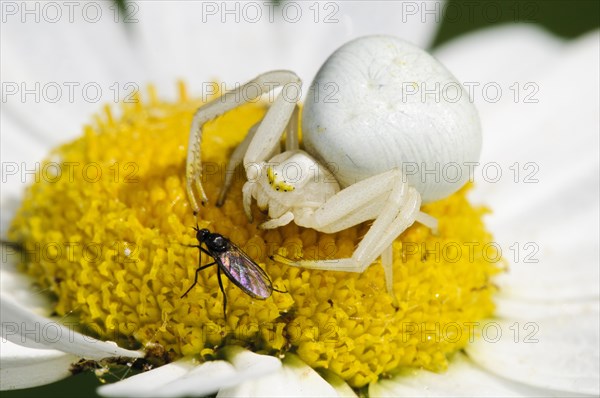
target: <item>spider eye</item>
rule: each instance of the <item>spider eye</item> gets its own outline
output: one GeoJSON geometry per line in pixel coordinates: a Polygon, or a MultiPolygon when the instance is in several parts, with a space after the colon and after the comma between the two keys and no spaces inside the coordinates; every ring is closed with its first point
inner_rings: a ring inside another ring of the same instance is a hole
{"type": "Polygon", "coordinates": [[[284,175],[286,173],[276,172],[273,167],[267,167],[267,176],[269,184],[277,191],[288,192],[294,190],[294,186],[289,183],[286,179],[281,177],[282,173],[284,175]]]}

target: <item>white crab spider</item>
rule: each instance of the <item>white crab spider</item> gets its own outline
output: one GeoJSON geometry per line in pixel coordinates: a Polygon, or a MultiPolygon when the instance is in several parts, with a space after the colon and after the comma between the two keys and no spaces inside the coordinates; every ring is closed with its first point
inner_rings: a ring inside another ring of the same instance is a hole
{"type": "MultiPolygon", "coordinates": [[[[416,220],[436,231],[437,220],[420,211],[422,193],[429,200],[439,199],[459,189],[468,179],[464,176],[442,184],[436,179],[434,184],[421,181],[419,177],[402,175],[402,167],[405,162],[428,165],[441,161],[457,163],[461,168],[478,159],[481,140],[477,115],[467,96],[458,101],[433,102],[425,98],[405,98],[403,84],[407,82],[453,82],[466,94],[454,77],[434,59],[422,50],[396,38],[384,36],[371,36],[355,40],[338,49],[321,68],[310,90],[324,88],[323,79],[336,82],[339,89],[339,101],[328,103],[307,102],[303,114],[304,142],[308,152],[299,149],[297,126],[297,98],[291,99],[280,93],[258,125],[253,127],[232,155],[217,204],[222,204],[232,179],[234,169],[243,162],[248,180],[243,187],[243,207],[251,221],[251,200],[255,198],[260,209],[268,210],[269,220],[260,225],[265,229],[277,228],[294,221],[297,225],[328,233],[336,232],[369,220],[374,222],[350,258],[331,260],[293,261],[277,255],[276,260],[292,265],[315,269],[362,272],[381,255],[386,277],[386,287],[392,295],[392,242],[416,220]],[[280,154],[280,140],[286,134],[286,150],[280,154]],[[331,170],[324,165],[335,164],[336,168],[331,170]]],[[[240,99],[251,101],[277,87],[300,84],[300,80],[294,72],[279,70],[265,73],[199,108],[194,116],[189,141],[186,176],[188,197],[194,211],[199,211],[199,203],[208,201],[201,183],[201,164],[200,147],[203,124],[240,105],[240,99]],[[255,98],[242,98],[250,85],[260,89],[255,98]]]]}

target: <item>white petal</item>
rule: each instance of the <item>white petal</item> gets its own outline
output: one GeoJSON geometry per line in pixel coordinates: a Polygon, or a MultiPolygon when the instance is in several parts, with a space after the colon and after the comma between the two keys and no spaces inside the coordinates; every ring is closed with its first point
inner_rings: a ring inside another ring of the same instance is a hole
{"type": "Polygon", "coordinates": [[[98,394],[109,397],[170,397],[203,396],[215,393],[221,386],[230,384],[231,380],[235,380],[236,374],[235,368],[227,362],[222,360],[210,361],[198,364],[188,360],[180,360],[128,378],[116,383],[99,387],[98,394]]]}
{"type": "Polygon", "coordinates": [[[0,194],[0,235],[4,239],[6,239],[6,234],[15,215],[21,205],[23,195],[23,185],[15,181],[14,182],[8,183],[2,186],[2,191],[0,194]]]}
{"type": "Polygon", "coordinates": [[[340,377],[332,372],[327,370],[320,371],[322,376],[336,391],[338,397],[343,397],[354,398],[358,396],[353,389],[340,377]]]}
{"type": "MultiPolygon", "coordinates": [[[[40,162],[47,154],[48,149],[43,143],[43,137],[33,135],[24,121],[18,119],[4,110],[0,121],[0,127],[3,133],[0,137],[1,146],[0,153],[3,162],[2,171],[2,180],[3,188],[2,192],[3,202],[6,192],[6,184],[15,184],[19,186],[25,183],[33,181],[33,173],[29,172],[35,170],[36,166],[39,167],[36,162],[40,162]],[[23,165],[24,161],[30,161],[30,163],[23,165]]],[[[11,192],[11,194],[19,192],[11,192]]]]}
{"type": "MultiPolygon", "coordinates": [[[[425,21],[421,21],[421,13],[405,17],[407,7],[415,6],[413,1],[369,1],[322,3],[292,2],[270,9],[267,2],[253,2],[254,7],[247,9],[244,3],[208,2],[183,2],[177,7],[170,7],[161,2],[139,2],[140,22],[131,26],[139,41],[143,62],[149,69],[150,79],[159,84],[161,93],[169,88],[174,77],[179,75],[189,81],[195,91],[206,90],[205,84],[217,79],[227,83],[228,88],[272,69],[292,69],[304,80],[305,91],[321,65],[334,50],[346,42],[359,36],[371,34],[394,34],[426,47],[431,41],[437,28],[435,12],[429,14],[425,21]],[[249,22],[256,10],[262,16],[254,22],[249,22]],[[293,21],[297,8],[301,14],[297,21],[293,21]]],[[[441,6],[432,3],[427,6],[440,12],[441,6]]]]}
{"type": "Polygon", "coordinates": [[[69,370],[71,364],[78,361],[78,357],[55,350],[46,350],[34,349],[20,346],[0,338],[0,390],[6,390],[28,388],[51,383],[72,375],[69,370]]]}
{"type": "Polygon", "coordinates": [[[84,358],[97,360],[103,358],[116,356],[131,357],[143,357],[143,352],[128,350],[118,347],[115,343],[102,341],[81,334],[61,324],[33,313],[26,308],[18,304],[11,296],[0,295],[0,317],[2,328],[2,337],[14,343],[31,348],[52,348],[79,356],[84,358]]]}
{"type": "Polygon", "coordinates": [[[316,372],[296,356],[288,353],[285,358],[283,367],[276,373],[254,380],[247,381],[232,388],[226,388],[219,391],[217,397],[246,397],[250,396],[261,397],[334,397],[338,396],[336,390],[328,383],[316,372]]]}
{"type": "Polygon", "coordinates": [[[202,396],[216,393],[219,389],[232,386],[247,380],[260,377],[278,371],[281,367],[281,361],[275,357],[256,354],[237,346],[233,346],[224,348],[224,355],[229,362],[221,360],[210,361],[199,364],[188,360],[181,360],[129,378],[113,384],[100,387],[98,393],[105,396],[158,397],[202,396]]]}
{"type": "Polygon", "coordinates": [[[276,372],[281,368],[281,361],[273,356],[255,354],[242,348],[233,346],[225,348],[224,352],[226,359],[230,362],[222,361],[210,361],[196,367],[183,377],[168,384],[154,392],[153,396],[166,397],[177,397],[193,395],[205,395],[212,394],[223,388],[234,386],[245,381],[276,372]]]}
{"type": "Polygon", "coordinates": [[[599,248],[599,194],[598,129],[599,87],[598,34],[596,32],[576,41],[565,49],[546,76],[538,81],[541,92],[539,107],[514,109],[509,113],[522,121],[521,125],[503,126],[505,139],[515,144],[510,155],[506,152],[494,159],[507,166],[514,161],[531,162],[539,169],[538,183],[516,185],[508,178],[489,190],[487,198],[495,213],[489,218],[490,226],[509,258],[514,264],[506,277],[499,278],[499,285],[511,296],[539,300],[555,300],[596,299],[600,297],[599,248]],[[521,251],[519,260],[508,248],[516,242],[521,251]],[[532,257],[537,263],[525,262],[525,256],[538,248],[539,252],[532,257]],[[515,201],[515,197],[523,198],[515,201]]]}
{"type": "MultiPolygon", "coordinates": [[[[47,154],[47,149],[41,142],[40,137],[29,134],[26,126],[6,112],[2,112],[0,119],[0,129],[3,133],[0,137],[0,157],[2,161],[2,189],[0,193],[0,236],[5,239],[10,225],[21,204],[26,185],[34,181],[35,170],[40,171],[41,161],[47,154]]],[[[14,268],[14,264],[21,260],[21,256],[15,249],[2,246],[2,261],[0,273],[4,271],[7,267],[14,268]]],[[[2,282],[2,293],[6,291],[5,287],[9,286],[13,291],[14,285],[2,282]]],[[[21,282],[18,287],[24,287],[21,282]]]]}
{"type": "Polygon", "coordinates": [[[570,314],[590,312],[600,313],[600,303],[596,300],[588,300],[570,301],[562,300],[537,302],[537,301],[511,298],[504,295],[497,295],[494,299],[496,306],[495,316],[506,319],[525,321],[534,321],[546,318],[570,314]]]}
{"type": "MultiPolygon", "coordinates": [[[[569,182],[565,181],[556,181],[554,185],[560,189],[547,189],[552,181],[535,188],[547,192],[542,198],[531,193],[524,194],[532,199],[529,203],[521,202],[522,211],[517,214],[500,210],[490,218],[490,227],[494,232],[506,258],[513,263],[509,273],[501,275],[497,278],[502,294],[516,298],[540,301],[569,301],[585,299],[598,300],[600,273],[599,271],[598,222],[599,215],[597,194],[599,169],[597,163],[580,171],[574,170],[569,182]],[[505,214],[505,220],[499,221],[501,213],[505,214]]],[[[567,163],[567,167],[574,168],[572,163],[567,163]]]]}
{"type": "Polygon", "coordinates": [[[186,375],[190,370],[194,368],[194,364],[188,360],[181,360],[157,368],[146,372],[135,375],[115,383],[100,386],[97,390],[99,395],[110,397],[144,397],[153,396],[153,392],[165,385],[186,375]]]}
{"type": "Polygon", "coordinates": [[[47,144],[53,145],[80,134],[83,124],[90,122],[92,113],[99,111],[103,103],[114,102],[114,97],[122,101],[131,90],[125,90],[125,83],[131,82],[143,89],[145,80],[142,69],[129,40],[125,24],[114,22],[114,13],[110,3],[99,2],[92,4],[74,4],[73,21],[69,21],[69,8],[57,2],[63,16],[53,24],[44,20],[36,24],[32,16],[24,23],[18,15],[7,16],[1,36],[3,81],[19,90],[14,94],[8,95],[3,104],[3,109],[27,125],[30,131],[43,139],[47,144]],[[101,8],[99,20],[93,23],[85,21],[86,7],[95,20],[96,7],[101,8]],[[25,90],[30,90],[30,94],[24,95],[25,90]]]}
{"type": "Polygon", "coordinates": [[[244,380],[250,379],[254,377],[262,376],[266,374],[273,373],[281,369],[282,365],[280,360],[274,356],[257,354],[238,346],[229,346],[224,349],[225,358],[229,361],[244,380]]]}
{"type": "Polygon", "coordinates": [[[216,392],[223,387],[235,384],[237,376],[235,369],[230,363],[220,360],[209,361],[195,367],[186,374],[170,383],[160,387],[151,394],[152,397],[174,397],[197,396],[205,396],[216,392]]]}
{"type": "Polygon", "coordinates": [[[32,171],[39,170],[40,161],[47,155],[47,148],[40,142],[40,138],[29,134],[26,126],[3,110],[0,120],[0,131],[4,132],[0,136],[0,157],[2,161],[2,189],[0,193],[0,236],[5,238],[9,226],[17,210],[20,206],[25,186],[27,182],[31,183],[34,179],[32,171]]]}
{"type": "Polygon", "coordinates": [[[537,389],[494,376],[474,364],[462,354],[458,353],[452,359],[447,371],[443,373],[436,373],[425,370],[408,370],[389,379],[383,379],[371,384],[369,388],[369,397],[445,397],[449,396],[458,397],[470,397],[474,396],[487,397],[514,397],[537,396],[558,396],[550,391],[537,389]]]}
{"type": "Polygon", "coordinates": [[[536,322],[490,321],[482,324],[482,338],[467,347],[467,354],[483,368],[503,377],[536,387],[572,393],[600,395],[600,355],[598,343],[600,337],[599,314],[595,310],[581,314],[544,319],[536,322]]]}
{"type": "MultiPolygon", "coordinates": [[[[434,55],[467,87],[471,86],[472,98],[478,108],[484,129],[485,139],[483,149],[492,151],[509,146],[510,142],[502,141],[505,135],[495,135],[497,130],[491,123],[491,118],[505,118],[504,125],[515,120],[502,112],[505,106],[515,104],[510,87],[515,83],[538,82],[541,72],[553,64],[565,45],[563,40],[532,24],[508,24],[486,29],[477,30],[446,43],[434,51],[434,55]],[[483,88],[485,84],[500,85],[503,94],[497,102],[489,100],[496,95],[491,88],[489,93],[485,93],[483,88]],[[496,147],[496,142],[502,146],[496,147]]],[[[528,105],[521,102],[516,106],[528,105]]]]}
{"type": "Polygon", "coordinates": [[[0,265],[0,291],[3,298],[9,297],[27,309],[39,315],[48,316],[51,312],[52,308],[51,303],[47,296],[42,292],[38,292],[34,286],[30,277],[21,272],[16,269],[16,264],[20,262],[24,254],[16,248],[5,245],[1,245],[0,250],[0,254],[2,257],[2,262],[0,265]]]}
{"type": "Polygon", "coordinates": [[[497,278],[503,295],[540,302],[545,301],[598,299],[600,293],[599,248],[599,164],[598,160],[599,96],[598,31],[566,43],[533,28],[511,26],[471,35],[450,44],[438,54],[462,80],[479,84],[475,101],[480,111],[485,136],[481,165],[497,164],[484,179],[483,166],[475,171],[475,188],[473,198],[488,205],[494,211],[487,219],[488,227],[492,230],[505,258],[513,263],[509,273],[497,278]],[[498,83],[504,92],[498,102],[484,101],[481,90],[485,83],[498,83]],[[493,182],[497,167],[503,172],[499,180],[493,182]],[[515,82],[519,84],[520,99],[515,100],[515,82]]]}

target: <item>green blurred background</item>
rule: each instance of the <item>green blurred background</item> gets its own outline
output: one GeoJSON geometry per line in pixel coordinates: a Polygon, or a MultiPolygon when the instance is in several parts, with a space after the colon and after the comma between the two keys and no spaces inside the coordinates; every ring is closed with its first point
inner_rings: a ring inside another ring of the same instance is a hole
{"type": "Polygon", "coordinates": [[[596,29],[600,26],[600,0],[481,0],[477,1],[469,0],[448,0],[446,17],[442,22],[441,26],[433,45],[435,47],[460,35],[479,29],[499,24],[522,23],[536,24],[542,26],[554,34],[567,38],[573,38],[591,30],[596,29]],[[467,10],[469,6],[479,12],[473,12],[473,18],[457,18],[451,13],[452,7],[462,10],[467,10]]]}
{"type": "MultiPolygon", "coordinates": [[[[557,35],[567,38],[573,38],[600,26],[600,0],[482,0],[478,1],[470,0],[449,0],[445,8],[445,15],[433,45],[434,48],[458,36],[479,29],[499,24],[522,23],[536,24],[542,26],[557,35]],[[473,18],[457,17],[453,11],[474,9],[473,18]]],[[[68,398],[97,397],[94,390],[101,384],[95,375],[87,372],[53,384],[41,387],[14,391],[2,391],[1,396],[5,398],[54,397],[68,398]]],[[[125,5],[125,0],[115,0],[122,9],[125,5]]]]}

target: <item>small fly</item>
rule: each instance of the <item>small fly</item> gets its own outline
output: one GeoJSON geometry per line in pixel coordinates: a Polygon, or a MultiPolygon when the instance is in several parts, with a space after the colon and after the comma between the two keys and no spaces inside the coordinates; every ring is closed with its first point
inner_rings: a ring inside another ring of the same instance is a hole
{"type": "Polygon", "coordinates": [[[227,298],[222,284],[221,271],[237,286],[248,295],[255,299],[264,300],[271,296],[273,291],[283,293],[287,292],[275,289],[270,278],[264,270],[236,245],[222,235],[217,233],[212,233],[207,229],[201,229],[194,227],[199,244],[191,246],[199,249],[199,266],[196,270],[193,284],[190,287],[181,297],[185,297],[197,283],[199,272],[213,265],[217,265],[217,276],[220,289],[223,294],[223,307],[224,317],[226,320],[226,314],[227,298]],[[202,266],[201,261],[202,252],[213,258],[213,262],[202,266]],[[202,247],[203,244],[206,248],[202,247]]]}

